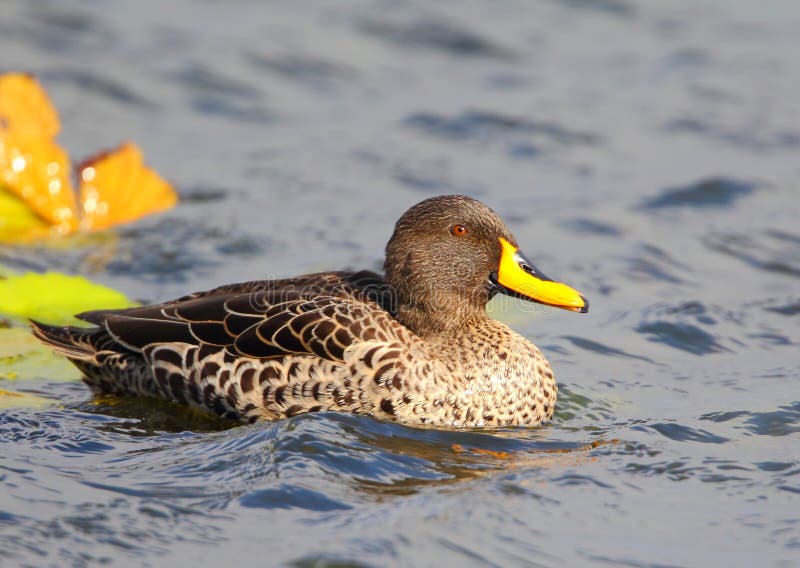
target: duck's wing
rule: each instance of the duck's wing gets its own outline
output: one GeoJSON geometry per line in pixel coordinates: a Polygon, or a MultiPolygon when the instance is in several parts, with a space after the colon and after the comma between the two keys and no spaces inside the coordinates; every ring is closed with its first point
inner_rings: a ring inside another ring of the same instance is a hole
{"type": "Polygon", "coordinates": [[[342,361],[345,349],[357,341],[407,341],[408,332],[381,306],[371,300],[345,295],[316,295],[310,298],[303,292],[286,289],[273,289],[268,291],[236,292],[222,292],[165,304],[129,309],[123,312],[94,313],[91,318],[125,349],[140,352],[152,344],[182,343],[223,349],[233,356],[263,359],[300,354],[312,354],[328,360],[342,361]]]}

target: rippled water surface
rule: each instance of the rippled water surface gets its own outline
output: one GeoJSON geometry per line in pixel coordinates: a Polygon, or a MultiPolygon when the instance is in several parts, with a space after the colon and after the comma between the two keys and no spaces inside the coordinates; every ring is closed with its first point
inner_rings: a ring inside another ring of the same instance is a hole
{"type": "Polygon", "coordinates": [[[2,247],[0,261],[13,268],[82,273],[146,302],[226,282],[344,267],[377,269],[394,221],[408,206],[430,195],[462,192],[486,201],[504,217],[538,267],[586,292],[593,308],[589,315],[502,304],[496,314],[538,344],[550,358],[562,388],[556,419],[547,427],[494,432],[421,429],[345,415],[322,414],[242,428],[158,403],[92,398],[83,384],[41,378],[8,387],[53,399],[51,407],[0,410],[0,565],[180,565],[405,566],[800,566],[800,68],[797,64],[800,10],[794,2],[630,2],[626,0],[522,2],[169,2],[157,9],[134,2],[3,2],[0,20],[0,68],[35,71],[62,112],[62,143],[78,158],[130,137],[142,147],[150,163],[179,187],[183,203],[168,213],[68,246],[2,247]]]}

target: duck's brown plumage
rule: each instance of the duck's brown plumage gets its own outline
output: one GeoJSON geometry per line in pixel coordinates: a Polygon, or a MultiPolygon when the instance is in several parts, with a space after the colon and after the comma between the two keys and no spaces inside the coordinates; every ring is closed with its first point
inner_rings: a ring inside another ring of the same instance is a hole
{"type": "MultiPolygon", "coordinates": [[[[56,327],[34,322],[34,334],[76,364],[94,390],[111,394],[163,397],[243,421],[274,420],[305,412],[339,410],[411,422],[461,426],[491,426],[541,423],[552,415],[558,390],[549,364],[535,345],[486,314],[485,304],[501,288],[496,279],[503,252],[499,239],[517,245],[500,218],[485,205],[466,197],[448,196],[425,200],[402,215],[387,246],[385,278],[371,272],[328,272],[287,279],[232,284],[160,304],[122,310],[88,312],[78,316],[96,326],[91,328],[56,327]]],[[[570,308],[585,312],[585,300],[570,308]]],[[[526,271],[550,282],[528,265],[526,271]]]]}

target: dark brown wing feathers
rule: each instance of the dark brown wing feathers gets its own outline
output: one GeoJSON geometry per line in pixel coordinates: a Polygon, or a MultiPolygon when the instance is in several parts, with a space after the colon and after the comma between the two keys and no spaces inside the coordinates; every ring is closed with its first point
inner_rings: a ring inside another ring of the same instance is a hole
{"type": "Polygon", "coordinates": [[[164,318],[160,319],[139,317],[128,315],[111,315],[104,320],[103,325],[112,337],[127,348],[140,352],[145,346],[156,343],[196,343],[197,341],[190,331],[189,326],[182,322],[164,318]]]}
{"type": "Polygon", "coordinates": [[[374,301],[373,290],[380,290],[382,280],[372,272],[356,273],[329,273],[282,281],[251,282],[227,286],[162,304],[119,310],[85,312],[81,317],[106,329],[111,337],[127,349],[140,352],[149,346],[164,343],[185,343],[225,349],[230,355],[257,358],[269,358],[308,353],[330,360],[342,360],[345,349],[356,339],[375,340],[374,315],[384,313],[386,323],[392,318],[374,301]],[[373,325],[365,326],[360,322],[372,320],[373,325]],[[361,288],[364,282],[372,288],[368,290],[361,288]]]}

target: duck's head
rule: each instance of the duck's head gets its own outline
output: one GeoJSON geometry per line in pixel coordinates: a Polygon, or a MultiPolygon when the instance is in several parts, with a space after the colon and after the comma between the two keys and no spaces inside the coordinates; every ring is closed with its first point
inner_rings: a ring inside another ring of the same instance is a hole
{"type": "Polygon", "coordinates": [[[398,295],[398,318],[411,327],[441,328],[477,313],[485,313],[485,304],[498,292],[530,301],[582,313],[588,312],[588,302],[579,292],[544,275],[520,252],[517,242],[500,217],[482,202],[463,196],[442,196],[425,200],[412,207],[397,221],[394,232],[387,245],[385,266],[386,278],[398,295]]]}

